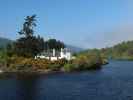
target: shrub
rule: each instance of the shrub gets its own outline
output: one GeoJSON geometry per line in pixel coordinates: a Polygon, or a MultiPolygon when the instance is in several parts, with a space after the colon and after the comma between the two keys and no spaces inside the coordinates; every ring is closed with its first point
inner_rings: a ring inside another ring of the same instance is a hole
{"type": "Polygon", "coordinates": [[[65,59],[60,59],[56,61],[50,61],[49,68],[50,69],[53,71],[57,71],[61,70],[61,69],[68,61],[65,59]]]}
{"type": "Polygon", "coordinates": [[[27,58],[14,56],[7,59],[7,70],[12,71],[43,71],[47,70],[52,71],[59,71],[63,69],[63,71],[69,72],[72,71],[79,71],[83,70],[96,69],[101,68],[101,66],[103,62],[100,56],[96,54],[90,53],[92,54],[82,54],[77,56],[76,59],[70,60],[72,61],[68,61],[65,59],[61,59],[56,61],[52,61],[45,59],[41,59],[27,58]]]}
{"type": "Polygon", "coordinates": [[[44,60],[40,59],[27,58],[21,57],[12,57],[7,60],[7,65],[10,70],[12,69],[15,70],[20,70],[31,71],[44,70],[49,68],[49,65],[50,61],[43,59],[44,60]]]}
{"type": "Polygon", "coordinates": [[[88,54],[84,55],[79,55],[73,62],[73,64],[77,70],[83,70],[96,69],[101,68],[102,62],[102,60],[100,56],[95,54],[88,54]]]}
{"type": "Polygon", "coordinates": [[[52,71],[59,71],[61,67],[61,65],[56,63],[52,64],[49,64],[48,70],[49,69],[52,71]]]}
{"type": "Polygon", "coordinates": [[[65,64],[63,68],[64,71],[66,72],[70,72],[76,70],[76,66],[75,68],[74,64],[68,64],[70,63],[66,64],[65,64]]]}

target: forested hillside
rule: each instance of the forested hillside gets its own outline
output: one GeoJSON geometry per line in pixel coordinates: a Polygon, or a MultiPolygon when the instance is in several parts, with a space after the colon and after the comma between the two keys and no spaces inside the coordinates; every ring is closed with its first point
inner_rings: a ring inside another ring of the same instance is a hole
{"type": "Polygon", "coordinates": [[[101,54],[104,56],[109,57],[107,58],[120,59],[129,59],[129,60],[133,59],[133,41],[126,41],[128,42],[123,42],[116,45],[112,47],[108,48],[104,48],[100,50],[101,54]]]}
{"type": "Polygon", "coordinates": [[[106,59],[108,58],[109,59],[114,59],[129,60],[133,60],[133,41],[126,41],[128,42],[123,42],[118,44],[111,47],[99,49],[89,49],[82,52],[80,54],[96,53],[102,55],[100,56],[106,59]]]}
{"type": "Polygon", "coordinates": [[[8,44],[12,42],[11,40],[4,38],[0,37],[0,48],[4,47],[8,44]]]}

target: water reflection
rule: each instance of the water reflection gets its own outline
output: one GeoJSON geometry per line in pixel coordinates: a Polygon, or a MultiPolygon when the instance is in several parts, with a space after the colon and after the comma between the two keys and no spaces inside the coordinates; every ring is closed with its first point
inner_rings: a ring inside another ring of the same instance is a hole
{"type": "Polygon", "coordinates": [[[23,74],[11,73],[7,73],[5,74],[1,74],[0,77],[0,100],[39,100],[36,98],[36,94],[37,90],[36,89],[37,85],[37,81],[39,76],[37,75],[25,74],[27,73],[23,74]]]}
{"type": "Polygon", "coordinates": [[[29,75],[25,77],[22,75],[23,76],[18,76],[16,80],[16,82],[18,85],[17,84],[19,96],[18,97],[19,100],[37,100],[36,95],[37,89],[36,91],[37,83],[37,76],[33,75],[35,76],[31,75],[29,75]]]}

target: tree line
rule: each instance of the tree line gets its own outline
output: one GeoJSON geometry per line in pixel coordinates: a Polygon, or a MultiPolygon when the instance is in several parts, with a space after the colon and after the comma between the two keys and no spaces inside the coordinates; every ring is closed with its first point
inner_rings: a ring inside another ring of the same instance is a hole
{"type": "Polygon", "coordinates": [[[116,45],[112,47],[106,48],[101,49],[100,52],[105,56],[109,58],[116,59],[133,59],[133,41],[126,41],[128,42],[123,42],[116,45]]]}

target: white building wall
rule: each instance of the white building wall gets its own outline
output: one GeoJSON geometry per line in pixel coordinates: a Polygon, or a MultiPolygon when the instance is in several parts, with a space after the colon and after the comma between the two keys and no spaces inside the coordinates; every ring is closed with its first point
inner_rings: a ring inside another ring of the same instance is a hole
{"type": "Polygon", "coordinates": [[[61,56],[59,58],[61,59],[66,58],[64,59],[70,60],[71,58],[71,54],[72,53],[68,52],[64,54],[63,52],[61,52],[61,56]]]}
{"type": "Polygon", "coordinates": [[[52,61],[55,61],[59,59],[56,57],[50,57],[51,62],[52,61]]]}
{"type": "Polygon", "coordinates": [[[69,52],[67,53],[66,54],[66,58],[67,60],[71,60],[71,53],[69,52]]]}
{"type": "Polygon", "coordinates": [[[35,57],[35,59],[39,58],[43,59],[47,59],[53,61],[60,59],[64,59],[62,58],[69,60],[73,59],[72,58],[71,52],[65,52],[64,54],[63,49],[61,49],[60,56],[61,57],[56,57],[55,54],[56,50],[55,52],[55,49],[53,49],[53,56],[51,57],[47,57],[44,55],[39,55],[35,57]]]}

